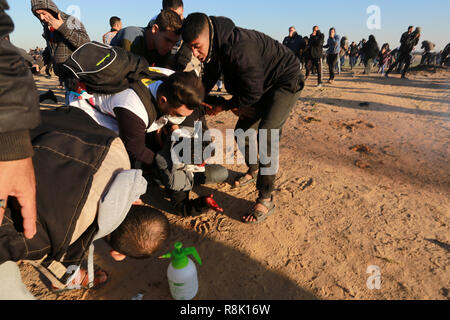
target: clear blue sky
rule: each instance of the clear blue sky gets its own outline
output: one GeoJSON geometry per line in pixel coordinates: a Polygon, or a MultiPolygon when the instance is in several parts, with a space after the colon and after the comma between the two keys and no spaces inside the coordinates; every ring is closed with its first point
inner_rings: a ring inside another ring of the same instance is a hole
{"type": "MultiPolygon", "coordinates": [[[[330,27],[335,26],[339,35],[346,36],[353,42],[374,34],[380,45],[386,41],[393,47],[398,46],[401,33],[410,25],[422,26],[422,39],[434,42],[441,51],[450,40],[450,1],[446,0],[405,1],[383,0],[321,0],[317,1],[289,0],[262,1],[250,0],[185,0],[185,15],[194,12],[202,12],[212,15],[226,16],[232,19],[238,26],[261,31],[280,41],[287,35],[289,26],[293,25],[301,35],[309,35],[313,25],[319,25],[322,31],[326,33],[330,27]],[[381,30],[369,30],[366,23],[369,17],[365,10],[371,5],[377,5],[381,10],[381,30]]],[[[68,7],[75,5],[80,8],[81,18],[92,40],[100,41],[102,35],[109,30],[109,18],[114,15],[121,17],[125,26],[145,26],[151,18],[160,11],[162,0],[53,0],[61,10],[67,12],[68,7]]],[[[17,26],[11,38],[17,46],[27,49],[38,46],[44,47],[45,43],[41,36],[43,28],[31,12],[30,0],[7,0],[11,8],[9,12],[17,26]]]]}

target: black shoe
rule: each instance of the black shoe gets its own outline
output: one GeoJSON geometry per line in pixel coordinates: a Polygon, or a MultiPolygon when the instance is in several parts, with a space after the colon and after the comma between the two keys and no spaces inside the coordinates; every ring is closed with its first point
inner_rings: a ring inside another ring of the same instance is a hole
{"type": "Polygon", "coordinates": [[[50,100],[54,102],[54,103],[58,103],[58,102],[57,98],[52,90],[50,90],[45,93],[41,95],[40,95],[39,99],[41,103],[42,102],[46,100],[50,100]]]}

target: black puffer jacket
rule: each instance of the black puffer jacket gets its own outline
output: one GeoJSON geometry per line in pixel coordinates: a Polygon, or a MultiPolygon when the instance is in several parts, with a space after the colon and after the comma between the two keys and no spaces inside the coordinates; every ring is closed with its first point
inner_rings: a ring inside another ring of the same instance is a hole
{"type": "Polygon", "coordinates": [[[39,109],[39,102],[36,87],[30,71],[25,61],[14,46],[9,41],[2,39],[7,35],[13,31],[14,27],[12,20],[4,11],[10,8],[5,0],[0,0],[0,161],[9,161],[27,158],[33,154],[28,131],[38,125],[40,120],[39,109]]]}
{"type": "Polygon", "coordinates": [[[54,32],[53,37],[46,23],[42,23],[43,25],[44,32],[43,36],[47,42],[47,46],[51,49],[52,59],[55,66],[55,72],[59,77],[60,73],[60,67],[58,64],[64,63],[68,59],[72,52],[79,48],[83,44],[90,41],[88,34],[84,26],[76,17],[67,15],[67,14],[59,10],[58,8],[52,0],[31,0],[32,10],[33,14],[37,16],[36,11],[39,10],[46,10],[51,12],[56,19],[60,13],[64,23],[60,28],[54,32]]]}
{"type": "Polygon", "coordinates": [[[229,93],[233,95],[230,105],[237,107],[245,107],[254,105],[270,89],[275,86],[286,86],[296,92],[303,87],[303,79],[300,70],[300,63],[292,51],[275,40],[262,33],[237,27],[230,19],[223,17],[210,17],[214,30],[214,37],[212,50],[211,61],[205,65],[203,81],[205,85],[206,92],[209,93],[223,73],[225,85],[229,93]],[[299,81],[302,86],[299,88],[299,81]]]}

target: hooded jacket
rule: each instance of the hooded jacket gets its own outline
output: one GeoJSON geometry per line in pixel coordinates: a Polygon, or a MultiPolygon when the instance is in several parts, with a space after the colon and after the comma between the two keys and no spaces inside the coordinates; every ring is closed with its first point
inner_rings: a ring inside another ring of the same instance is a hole
{"type": "Polygon", "coordinates": [[[224,82],[228,92],[234,96],[229,106],[240,107],[246,107],[251,106],[258,102],[267,91],[276,86],[287,86],[293,93],[303,89],[303,84],[299,61],[291,50],[263,33],[236,27],[232,20],[224,17],[210,17],[214,33],[211,50],[211,60],[205,64],[203,80],[206,92],[210,92],[223,72],[224,82]]]}
{"type": "Polygon", "coordinates": [[[14,25],[11,19],[4,11],[10,8],[5,0],[0,0],[0,161],[10,161],[24,159],[32,156],[33,150],[30,141],[29,130],[35,128],[39,123],[40,119],[38,93],[32,75],[27,65],[15,47],[9,41],[2,39],[14,30],[14,25]]]}
{"type": "Polygon", "coordinates": [[[58,8],[52,0],[31,0],[32,11],[35,16],[39,18],[36,12],[38,10],[47,10],[57,19],[59,13],[64,21],[60,28],[52,33],[49,29],[47,23],[41,22],[43,26],[44,32],[43,36],[47,42],[47,46],[50,47],[52,54],[52,60],[55,65],[55,73],[59,76],[61,75],[58,64],[64,63],[75,50],[85,43],[91,41],[84,26],[76,17],[67,15],[67,14],[59,10],[58,8]]]}
{"type": "Polygon", "coordinates": [[[374,36],[370,35],[369,40],[363,45],[362,52],[364,55],[366,62],[367,60],[376,58],[379,52],[379,47],[376,41],[374,36]]]}

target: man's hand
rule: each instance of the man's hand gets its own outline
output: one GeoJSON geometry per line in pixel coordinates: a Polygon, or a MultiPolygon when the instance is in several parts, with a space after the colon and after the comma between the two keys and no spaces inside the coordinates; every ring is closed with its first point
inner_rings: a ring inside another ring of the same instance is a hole
{"type": "Polygon", "coordinates": [[[40,72],[40,68],[39,65],[35,64],[31,67],[34,68],[35,68],[36,72],[40,72]]]}
{"type": "MultiPolygon", "coordinates": [[[[32,239],[36,233],[36,183],[32,158],[8,162],[0,162],[0,200],[7,200],[9,196],[15,197],[20,206],[23,219],[24,236],[28,239],[32,239]]],[[[4,216],[4,209],[0,207],[0,226],[4,216]]]]}
{"type": "Polygon", "coordinates": [[[257,114],[256,110],[255,108],[250,106],[251,107],[246,107],[236,108],[232,109],[232,111],[235,115],[239,117],[240,120],[245,119],[252,119],[256,118],[257,114]]]}
{"type": "Polygon", "coordinates": [[[215,116],[224,111],[224,108],[220,106],[213,106],[208,104],[204,102],[203,101],[202,106],[203,106],[207,109],[206,114],[210,116],[215,116]]]}
{"type": "Polygon", "coordinates": [[[58,13],[58,19],[55,19],[53,15],[49,13],[47,17],[47,22],[49,26],[55,28],[53,29],[57,30],[64,24],[64,20],[62,18],[60,13],[58,13]]]}

